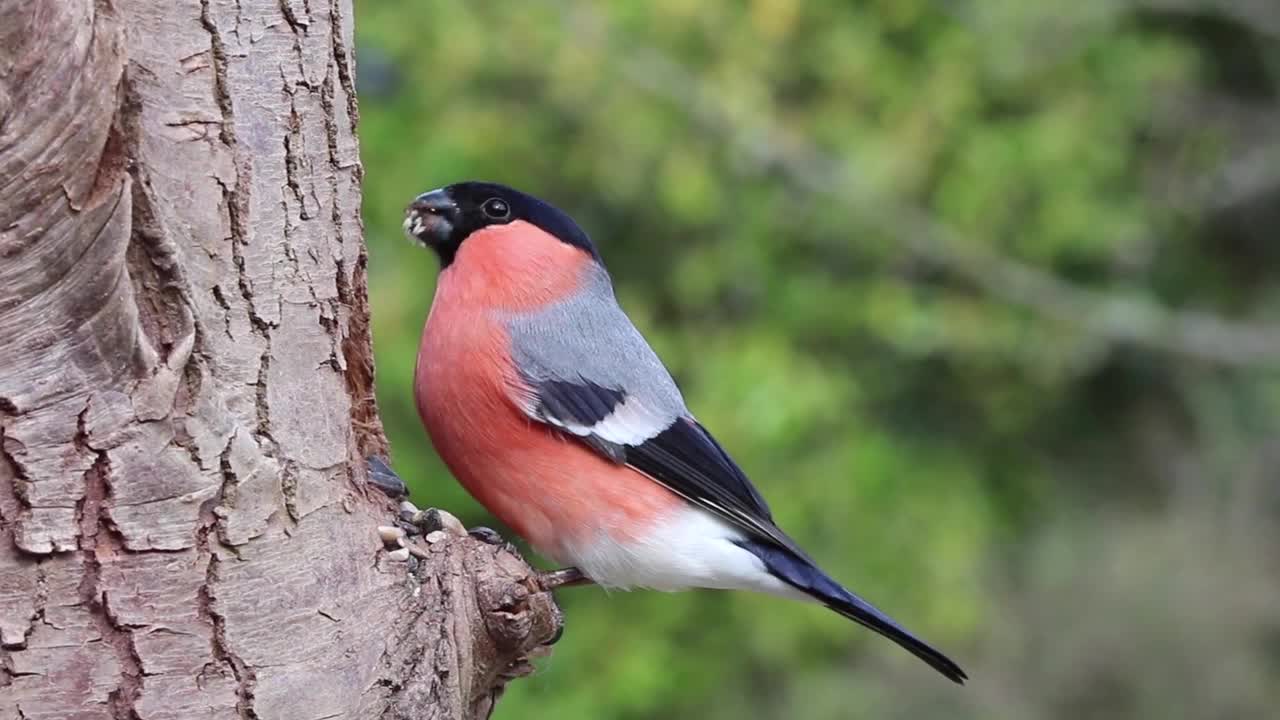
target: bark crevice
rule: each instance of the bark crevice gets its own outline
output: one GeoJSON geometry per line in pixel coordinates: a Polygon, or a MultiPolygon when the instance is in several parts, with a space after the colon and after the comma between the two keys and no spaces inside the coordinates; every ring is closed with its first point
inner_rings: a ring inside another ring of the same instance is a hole
{"type": "Polygon", "coordinates": [[[204,581],[198,592],[198,600],[201,618],[207,620],[212,632],[211,648],[214,660],[221,664],[231,675],[235,682],[236,699],[236,711],[241,720],[258,720],[258,715],[254,707],[254,687],[256,683],[256,677],[253,670],[235,651],[234,644],[227,641],[226,619],[216,608],[217,601],[213,593],[218,581],[218,566],[221,561],[216,554],[210,552],[204,581]]]}

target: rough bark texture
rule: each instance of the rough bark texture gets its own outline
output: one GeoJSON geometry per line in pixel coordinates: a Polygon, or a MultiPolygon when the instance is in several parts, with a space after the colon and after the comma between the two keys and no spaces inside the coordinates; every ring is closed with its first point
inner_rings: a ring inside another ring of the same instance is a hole
{"type": "Polygon", "coordinates": [[[361,228],[350,0],[0,0],[0,718],[483,718],[505,679],[528,669],[524,656],[557,633],[558,613],[548,596],[528,591],[529,567],[506,551],[454,536],[430,545],[417,577],[386,559],[374,527],[390,522],[390,503],[363,486],[365,456],[386,450],[374,403],[361,228]]]}

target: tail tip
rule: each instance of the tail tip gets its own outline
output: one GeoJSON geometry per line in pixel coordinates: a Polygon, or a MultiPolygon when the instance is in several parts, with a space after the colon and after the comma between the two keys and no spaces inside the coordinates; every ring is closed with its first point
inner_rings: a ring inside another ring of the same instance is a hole
{"type": "Polygon", "coordinates": [[[964,686],[969,677],[965,671],[955,663],[944,657],[942,662],[936,663],[929,663],[932,667],[957,685],[964,686]]]}

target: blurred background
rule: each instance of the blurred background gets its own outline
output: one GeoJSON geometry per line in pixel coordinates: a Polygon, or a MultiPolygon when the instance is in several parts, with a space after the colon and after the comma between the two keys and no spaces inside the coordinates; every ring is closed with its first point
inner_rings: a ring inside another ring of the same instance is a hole
{"type": "Polygon", "coordinates": [[[466,178],[499,180],[546,198],[575,216],[600,246],[624,306],[668,363],[694,409],[770,498],[778,520],[834,574],[960,662],[973,679],[960,690],[893,645],[819,608],[743,594],[564,591],[567,633],[535,677],[511,686],[498,718],[1190,718],[1274,718],[1280,705],[1280,167],[1280,5],[1272,0],[1078,0],[1069,4],[982,0],[498,2],[360,0],[357,4],[358,74],[379,398],[399,469],[418,503],[451,508],[469,524],[496,524],[456,485],[434,455],[415,414],[410,385],[415,351],[438,271],[435,258],[406,242],[399,228],[405,203],[421,191],[466,178]]]}

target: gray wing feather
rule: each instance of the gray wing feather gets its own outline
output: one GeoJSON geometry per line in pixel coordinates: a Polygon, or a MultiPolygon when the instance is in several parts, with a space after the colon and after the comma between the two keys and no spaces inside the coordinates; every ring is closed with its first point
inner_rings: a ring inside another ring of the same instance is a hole
{"type": "MultiPolygon", "coordinates": [[[[618,391],[621,406],[609,409],[616,411],[613,423],[604,427],[604,434],[614,431],[609,440],[629,444],[657,433],[688,412],[681,393],[662,362],[617,303],[607,271],[597,266],[580,292],[569,298],[532,313],[508,315],[506,323],[511,339],[513,357],[525,380],[535,387],[556,382],[589,383],[610,391],[618,391]]],[[[543,418],[580,435],[585,434],[551,418],[543,418]]],[[[584,424],[578,429],[587,430],[592,426],[584,424]]],[[[602,428],[595,424],[595,432],[599,435],[602,428]]]]}

